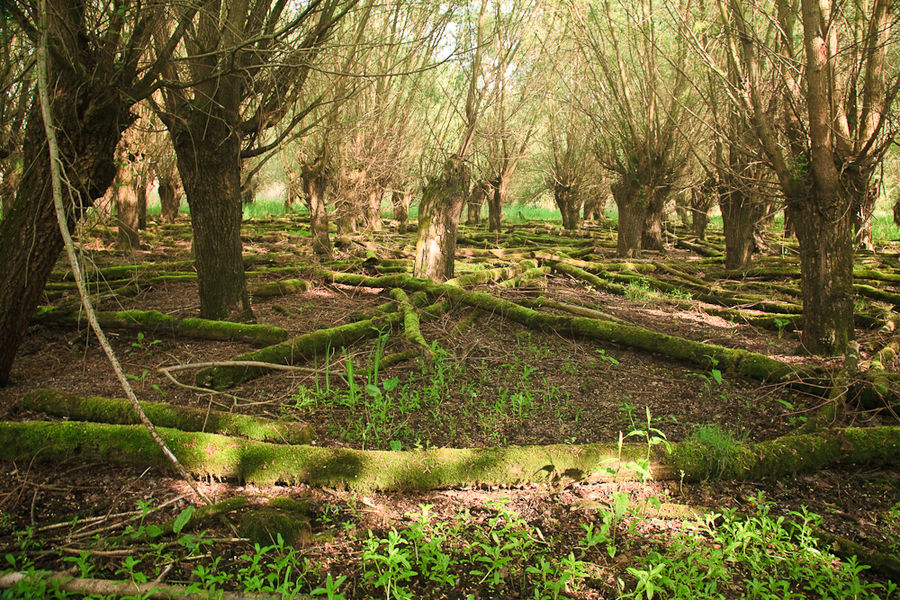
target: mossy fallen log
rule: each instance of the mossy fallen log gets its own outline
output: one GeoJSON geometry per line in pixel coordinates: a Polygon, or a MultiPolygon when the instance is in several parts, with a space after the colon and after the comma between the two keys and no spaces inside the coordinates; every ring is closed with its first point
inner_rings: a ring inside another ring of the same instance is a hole
{"type": "Polygon", "coordinates": [[[895,307],[900,307],[900,294],[890,292],[867,285],[863,284],[854,284],[853,287],[857,294],[867,298],[884,302],[891,304],[895,307]]]}
{"type": "Polygon", "coordinates": [[[528,284],[533,286],[538,285],[546,286],[545,276],[552,271],[549,267],[530,268],[520,275],[516,277],[497,283],[497,286],[501,288],[514,288],[523,287],[528,284]],[[535,285],[529,283],[536,279],[543,279],[535,285]]]}
{"type": "Polygon", "coordinates": [[[494,281],[508,280],[522,274],[528,270],[533,268],[537,268],[537,263],[532,260],[523,260],[513,265],[471,272],[446,281],[446,284],[462,287],[487,283],[494,281]]]}
{"type": "Polygon", "coordinates": [[[399,304],[404,326],[404,337],[410,342],[417,345],[427,358],[431,359],[431,350],[424,338],[420,326],[419,316],[408,295],[401,288],[393,288],[390,293],[391,297],[395,299],[399,304]]]}
{"type": "MultiPolygon", "coordinates": [[[[301,422],[285,422],[210,409],[182,406],[159,402],[140,402],[143,409],[154,425],[188,431],[204,431],[223,435],[240,436],[250,439],[277,443],[298,444],[309,443],[313,437],[313,429],[309,424],[301,422]]],[[[24,393],[21,406],[25,409],[74,420],[116,424],[139,424],[138,417],[128,399],[113,399],[96,396],[85,396],[54,390],[45,389],[24,393]]]]}
{"type": "MultiPolygon", "coordinates": [[[[322,355],[331,349],[337,349],[363,338],[377,336],[383,329],[391,327],[400,321],[401,316],[398,312],[326,329],[319,330],[292,338],[283,342],[237,356],[232,360],[243,361],[252,361],[291,365],[318,355],[322,355]]],[[[197,385],[221,390],[266,374],[271,370],[263,367],[239,366],[219,366],[201,370],[196,376],[197,385]]]]}
{"type": "Polygon", "coordinates": [[[703,257],[711,257],[720,258],[723,256],[723,252],[719,249],[708,247],[698,242],[691,242],[681,239],[677,239],[675,242],[675,246],[682,249],[689,250],[703,257]]]}
{"type": "MultiPolygon", "coordinates": [[[[235,479],[264,486],[276,482],[346,488],[360,491],[383,490],[420,490],[481,485],[514,485],[526,483],[564,484],[580,480],[619,480],[638,478],[637,461],[647,457],[647,444],[602,444],[423,449],[397,452],[276,444],[161,428],[159,433],[187,470],[196,475],[235,479]]],[[[751,480],[810,472],[837,465],[896,466],[900,461],[900,427],[834,429],[805,435],[793,435],[745,446],[737,443],[726,461],[709,461],[709,449],[697,442],[673,443],[671,455],[657,446],[650,460],[653,477],[662,480],[683,477],[687,480],[702,480],[717,476],[724,479],[751,480]]],[[[0,460],[32,460],[51,463],[76,456],[82,460],[165,468],[170,464],[142,426],[110,425],[68,421],[53,423],[33,422],[0,422],[0,460]]]]}
{"type": "MultiPolygon", "coordinates": [[[[167,334],[202,339],[226,341],[241,341],[259,345],[271,345],[285,340],[288,336],[284,330],[278,327],[255,324],[249,324],[193,318],[179,319],[154,310],[129,310],[125,311],[103,311],[95,313],[102,328],[118,328],[136,330],[157,334],[167,334]]],[[[56,310],[36,313],[34,317],[35,322],[67,325],[86,325],[86,318],[79,312],[61,313],[56,310]]]]}
{"type": "Polygon", "coordinates": [[[274,281],[268,282],[247,284],[248,292],[252,297],[259,298],[265,298],[283,296],[306,291],[310,289],[311,285],[308,281],[296,279],[288,279],[284,280],[274,281]]]}

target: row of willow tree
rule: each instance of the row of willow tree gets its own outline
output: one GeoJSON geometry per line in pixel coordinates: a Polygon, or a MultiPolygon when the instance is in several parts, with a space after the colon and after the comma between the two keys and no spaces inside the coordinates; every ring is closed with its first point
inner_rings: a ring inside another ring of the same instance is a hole
{"type": "Polygon", "coordinates": [[[167,214],[179,180],[190,208],[202,317],[217,319],[252,319],[241,257],[242,196],[260,175],[278,165],[291,199],[302,199],[309,210],[314,250],[323,258],[331,255],[330,218],[341,231],[381,227],[380,203],[389,196],[403,227],[413,197],[420,201],[414,274],[438,280],[452,276],[458,222],[465,207],[474,221],[487,201],[490,229],[500,228],[500,207],[510,198],[547,190],[556,199],[566,227],[577,227],[582,210],[593,214],[609,192],[618,207],[618,254],[627,258],[661,246],[666,207],[673,197],[688,198],[701,226],[712,203],[718,201],[725,222],[726,267],[746,268],[754,251],[754,229],[777,207],[783,207],[799,241],[804,305],[803,343],[814,353],[842,352],[853,337],[853,255],[879,192],[879,170],[893,140],[892,105],[900,84],[897,4],[892,0],[768,0],[750,5],[737,0],[558,0],[470,0],[386,2],[371,0],[8,0],[0,4],[0,80],[5,98],[0,105],[0,195],[3,199],[0,242],[0,384],[7,382],[14,357],[62,246],[51,197],[48,152],[34,76],[38,44],[48,46],[49,96],[60,143],[71,229],[103,197],[116,196],[122,236],[136,243],[134,189],[156,181],[167,214]]]}

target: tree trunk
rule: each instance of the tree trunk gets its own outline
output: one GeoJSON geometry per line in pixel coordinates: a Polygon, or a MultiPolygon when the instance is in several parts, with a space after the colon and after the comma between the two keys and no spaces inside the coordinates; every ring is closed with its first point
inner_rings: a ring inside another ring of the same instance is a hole
{"type": "Polygon", "coordinates": [[[725,242],[725,268],[730,269],[744,269],[749,266],[755,247],[755,241],[756,222],[761,216],[763,205],[740,190],[729,186],[723,186],[718,195],[720,208],[722,213],[725,242]]]}
{"type": "Polygon", "coordinates": [[[814,354],[842,353],[854,338],[853,239],[852,213],[848,202],[828,201],[816,195],[820,193],[814,188],[809,191],[810,197],[789,200],[799,243],[804,322],[801,340],[806,350],[814,354]]]}
{"type": "Polygon", "coordinates": [[[692,231],[695,237],[701,240],[705,239],[705,234],[709,219],[709,211],[712,205],[714,194],[714,190],[712,186],[704,184],[699,189],[695,188],[691,189],[690,206],[692,231]]]}
{"type": "Polygon", "coordinates": [[[115,181],[116,222],[118,229],[118,245],[121,250],[128,251],[139,249],[140,245],[139,232],[139,214],[137,190],[134,167],[135,163],[131,158],[127,148],[120,148],[117,152],[118,168],[115,181]]]}
{"type": "Polygon", "coordinates": [[[490,184],[484,181],[474,185],[467,201],[467,225],[476,226],[480,223],[482,207],[486,198],[491,192],[490,184]]]}
{"type": "Polygon", "coordinates": [[[584,202],[584,207],[583,211],[584,217],[584,221],[596,221],[602,218],[605,201],[599,195],[591,194],[584,202]]]}
{"type": "Polygon", "coordinates": [[[646,198],[639,195],[641,191],[638,183],[627,176],[623,176],[620,180],[612,184],[611,188],[618,210],[617,243],[617,256],[623,258],[632,258],[640,255],[646,208],[646,198]]]}
{"type": "Polygon", "coordinates": [[[398,233],[402,235],[406,233],[407,229],[407,224],[412,194],[412,191],[406,191],[394,190],[392,193],[393,218],[398,221],[398,233]]]}
{"type": "Polygon", "coordinates": [[[668,194],[668,188],[657,188],[646,184],[641,191],[647,199],[641,235],[641,248],[652,250],[663,250],[664,214],[664,209],[668,194]]]}
{"type": "Polygon", "coordinates": [[[574,182],[561,179],[557,175],[557,179],[554,185],[554,200],[560,212],[564,229],[573,230],[579,228],[582,205],[580,194],[574,182]]]}
{"type": "Polygon", "coordinates": [[[381,203],[384,192],[382,187],[376,185],[367,192],[366,215],[367,228],[372,231],[382,231],[383,227],[381,215],[381,203]]]}
{"type": "Polygon", "coordinates": [[[147,172],[143,171],[136,180],[138,220],[138,229],[146,229],[147,225],[148,209],[148,198],[150,190],[152,186],[151,180],[147,172]]]}
{"type": "Polygon", "coordinates": [[[441,281],[452,278],[454,274],[456,241],[460,212],[467,198],[468,172],[462,160],[456,156],[447,160],[442,175],[428,184],[424,189],[419,211],[419,221],[414,272],[416,277],[441,281]]]}
{"type": "MultiPolygon", "coordinates": [[[[23,339],[46,282],[59,257],[63,244],[57,222],[50,189],[49,161],[43,123],[39,108],[35,105],[28,119],[23,146],[25,171],[17,191],[16,201],[0,222],[0,314],[0,385],[7,384],[16,352],[23,339]]],[[[68,183],[74,187],[78,204],[69,208],[69,227],[73,228],[85,210],[111,186],[115,176],[114,152],[124,130],[132,120],[122,96],[109,86],[107,81],[86,80],[80,75],[91,71],[75,71],[56,63],[52,52],[50,56],[51,87],[49,95],[54,101],[52,109],[59,134],[60,150],[68,183]]],[[[58,6],[49,10],[66,16],[65,3],[57,2],[58,6]]]]}
{"type": "Polygon", "coordinates": [[[874,250],[874,244],[871,219],[879,192],[879,182],[869,183],[870,178],[864,173],[854,175],[851,171],[846,179],[849,180],[854,198],[853,207],[853,222],[854,234],[857,247],[872,251],[874,250]]]}
{"type": "Polygon", "coordinates": [[[492,193],[487,194],[489,213],[489,231],[500,231],[502,218],[502,207],[505,203],[508,192],[508,179],[500,177],[492,181],[492,193]]]}
{"type": "Polygon", "coordinates": [[[318,159],[312,164],[303,167],[301,174],[305,202],[310,215],[310,226],[313,249],[316,255],[325,260],[331,260],[333,256],[333,249],[329,235],[329,222],[325,197],[327,186],[327,175],[325,171],[323,160],[318,159]]]}
{"type": "Polygon", "coordinates": [[[178,166],[190,209],[193,234],[193,250],[198,281],[200,301],[200,316],[207,319],[244,321],[252,318],[243,265],[240,231],[242,219],[240,140],[226,115],[209,115],[198,111],[179,118],[170,131],[178,162],[178,166]]]}
{"type": "Polygon", "coordinates": [[[161,220],[165,223],[170,223],[174,222],[178,214],[180,206],[180,199],[175,182],[174,177],[167,175],[159,175],[158,180],[158,192],[161,208],[161,220]]]}

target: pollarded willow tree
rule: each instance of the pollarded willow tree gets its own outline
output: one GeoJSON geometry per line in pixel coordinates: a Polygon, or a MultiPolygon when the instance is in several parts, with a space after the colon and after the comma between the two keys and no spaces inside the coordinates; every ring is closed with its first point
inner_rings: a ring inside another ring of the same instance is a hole
{"type": "MultiPolygon", "coordinates": [[[[122,134],[134,119],[130,109],[134,104],[150,95],[161,83],[161,67],[182,36],[198,7],[192,3],[146,2],[125,0],[114,3],[100,3],[87,0],[14,0],[3,4],[0,21],[4,30],[13,29],[26,38],[33,52],[44,34],[49,48],[49,92],[53,121],[57,124],[62,164],[66,174],[67,213],[70,229],[111,185],[116,172],[113,154],[122,134]],[[145,62],[145,50],[154,31],[159,31],[165,22],[175,22],[175,27],[162,41],[159,60],[145,62]],[[43,33],[34,25],[39,22],[40,3],[45,7],[47,27],[43,33]]],[[[13,361],[48,278],[58,258],[63,245],[52,200],[46,137],[37,101],[29,103],[22,148],[23,174],[17,188],[16,201],[0,222],[0,340],[0,385],[8,382],[13,361]]]]}
{"type": "Polygon", "coordinates": [[[800,249],[804,322],[801,341],[811,353],[842,353],[854,336],[853,301],[854,213],[865,205],[874,173],[891,143],[888,120],[894,98],[900,89],[897,63],[888,61],[889,52],[896,52],[898,27],[894,3],[888,0],[846,4],[823,0],[800,0],[799,4],[781,0],[752,8],[737,0],[719,0],[720,24],[727,37],[726,66],[707,58],[732,98],[750,117],[758,147],[778,182],[794,221],[800,249]],[[764,87],[773,72],[777,77],[780,95],[775,111],[765,100],[764,87]],[[778,23],[774,39],[763,35],[770,22],[778,23]],[[740,76],[728,77],[728,68],[740,76]]]}
{"type": "MultiPolygon", "coordinates": [[[[164,99],[157,111],[169,131],[177,157],[178,167],[191,212],[194,254],[200,295],[200,315],[208,319],[252,319],[243,266],[240,228],[242,217],[241,186],[242,161],[272,150],[321,98],[308,97],[305,84],[338,23],[356,6],[358,0],[316,0],[297,6],[278,0],[214,0],[203,4],[185,30],[184,40],[175,59],[165,61],[167,84],[162,90],[164,99]],[[273,140],[270,131],[279,126],[273,140]],[[282,122],[290,114],[289,123],[282,122]]],[[[166,45],[158,42],[156,50],[165,53],[166,45]]]]}
{"type": "MultiPolygon", "coordinates": [[[[655,10],[652,0],[637,0],[611,5],[608,1],[586,5],[579,1],[571,0],[567,5],[571,15],[571,29],[583,58],[584,70],[580,73],[561,73],[578,85],[579,106],[594,123],[597,159],[615,176],[611,188],[618,210],[618,231],[617,252],[619,256],[636,256],[642,249],[661,249],[665,203],[682,176],[689,160],[688,145],[680,126],[689,114],[687,108],[695,103],[687,69],[687,45],[678,34],[679,23],[665,12],[655,10]]],[[[687,7],[683,0],[675,9],[680,15],[687,7]]]]}
{"type": "MultiPolygon", "coordinates": [[[[474,19],[474,48],[471,61],[465,74],[465,98],[458,142],[454,151],[442,161],[440,172],[431,178],[425,186],[419,208],[418,227],[414,269],[415,276],[441,281],[453,277],[457,234],[461,210],[469,195],[469,169],[466,161],[472,149],[477,125],[483,114],[485,104],[491,95],[491,85],[484,78],[482,63],[489,37],[486,25],[486,14],[489,0],[481,0],[479,13],[474,19]]],[[[448,131],[455,119],[451,119],[443,131],[448,131]]]]}
{"type": "Polygon", "coordinates": [[[572,103],[564,99],[559,102],[551,100],[548,104],[546,127],[547,150],[545,160],[546,186],[552,192],[554,200],[561,214],[563,227],[567,229],[577,229],[581,221],[582,209],[591,194],[597,193],[599,175],[593,152],[591,136],[591,128],[584,115],[574,107],[572,103]]]}

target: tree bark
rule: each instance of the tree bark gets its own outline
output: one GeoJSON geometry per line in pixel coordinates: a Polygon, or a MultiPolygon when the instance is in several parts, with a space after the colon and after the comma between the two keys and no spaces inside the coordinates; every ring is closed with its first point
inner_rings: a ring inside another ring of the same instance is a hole
{"type": "Polygon", "coordinates": [[[383,231],[383,226],[381,212],[381,202],[384,194],[384,190],[381,186],[375,185],[368,190],[367,195],[367,202],[365,208],[365,213],[367,228],[372,231],[383,231]]]}
{"type": "Polygon", "coordinates": [[[393,190],[392,195],[393,218],[398,221],[398,233],[402,235],[406,233],[410,206],[412,194],[412,191],[393,190]]]}
{"type": "Polygon", "coordinates": [[[441,281],[452,278],[454,274],[456,241],[460,212],[468,196],[468,171],[462,160],[457,157],[451,157],[445,165],[442,175],[428,184],[423,191],[423,197],[420,205],[418,235],[416,249],[414,272],[417,277],[441,281]]]}
{"type": "Polygon", "coordinates": [[[139,225],[139,212],[136,177],[133,158],[123,143],[117,151],[117,172],[115,182],[116,223],[118,228],[118,245],[121,250],[132,251],[140,248],[139,225]]]}
{"type": "Polygon", "coordinates": [[[852,213],[848,202],[842,202],[834,198],[829,202],[814,188],[810,198],[791,202],[795,226],[799,244],[804,323],[801,340],[807,351],[816,354],[841,353],[854,338],[853,239],[852,213]]]}
{"type": "Polygon", "coordinates": [[[646,198],[646,206],[641,234],[641,248],[651,250],[664,250],[663,240],[664,224],[664,209],[668,194],[668,188],[659,188],[649,185],[644,185],[642,191],[646,198]]]}
{"type": "Polygon", "coordinates": [[[637,182],[633,181],[626,175],[616,182],[612,184],[611,188],[618,210],[617,243],[617,256],[624,258],[639,257],[642,245],[642,234],[646,209],[646,198],[641,197],[637,182]]]}
{"type": "Polygon", "coordinates": [[[330,261],[333,257],[333,249],[329,234],[329,222],[325,197],[327,186],[327,175],[324,161],[321,157],[309,165],[305,165],[301,172],[301,176],[304,194],[304,198],[310,217],[310,228],[314,253],[322,259],[330,261]]]}
{"type": "Polygon", "coordinates": [[[592,194],[584,200],[583,216],[584,221],[597,221],[603,217],[603,211],[605,203],[605,199],[596,194],[592,194]]]}
{"type": "Polygon", "coordinates": [[[488,227],[489,231],[500,231],[502,219],[502,207],[505,203],[508,192],[509,183],[508,178],[500,176],[492,182],[492,193],[488,194],[489,223],[488,227]]]}
{"type": "Polygon", "coordinates": [[[720,209],[722,213],[725,242],[725,269],[736,270],[747,268],[750,264],[755,247],[755,226],[757,221],[762,215],[763,206],[739,189],[722,184],[718,193],[720,209]]]}
{"type": "MultiPolygon", "coordinates": [[[[15,354],[25,335],[29,321],[39,301],[44,286],[64,246],[52,200],[46,138],[39,108],[35,104],[28,119],[23,147],[25,171],[17,191],[16,201],[0,222],[0,314],[0,385],[8,383],[15,354]]],[[[122,95],[100,78],[89,79],[93,73],[90,69],[78,70],[59,62],[59,54],[51,53],[50,62],[51,84],[49,92],[54,101],[53,110],[56,122],[60,127],[60,150],[69,183],[74,187],[77,205],[68,208],[69,225],[72,229],[85,210],[111,186],[115,176],[114,151],[124,131],[133,118],[122,95]]],[[[70,13],[67,1],[50,2],[47,13],[60,16],[50,20],[50,39],[76,31],[79,25],[63,22],[70,13]]],[[[91,49],[83,47],[81,57],[91,57],[91,49]]],[[[72,43],[88,43],[79,39],[72,43]]]]}
{"type": "Polygon", "coordinates": [[[158,192],[161,208],[161,220],[165,223],[172,223],[176,220],[180,207],[180,195],[177,184],[175,175],[161,174],[158,177],[158,192]]]}
{"type": "Polygon", "coordinates": [[[484,203],[486,196],[491,193],[489,182],[480,182],[473,186],[471,193],[468,198],[467,203],[467,225],[476,226],[480,224],[482,207],[484,203]]]}
{"type": "Polygon", "coordinates": [[[207,319],[244,321],[253,319],[242,260],[242,245],[240,235],[242,216],[240,149],[240,138],[230,124],[236,122],[210,105],[203,110],[194,110],[173,120],[170,129],[179,169],[190,209],[193,234],[193,247],[200,297],[200,316],[207,319]]]}

